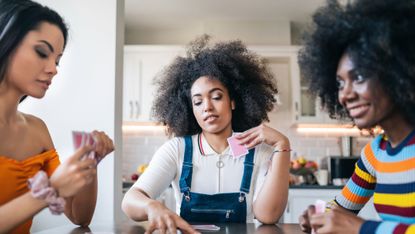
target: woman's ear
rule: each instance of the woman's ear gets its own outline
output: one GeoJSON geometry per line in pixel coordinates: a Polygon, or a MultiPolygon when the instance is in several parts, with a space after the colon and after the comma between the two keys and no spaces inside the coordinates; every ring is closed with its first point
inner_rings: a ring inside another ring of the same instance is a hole
{"type": "Polygon", "coordinates": [[[233,99],[231,102],[231,109],[234,110],[235,110],[235,102],[233,99]]]}

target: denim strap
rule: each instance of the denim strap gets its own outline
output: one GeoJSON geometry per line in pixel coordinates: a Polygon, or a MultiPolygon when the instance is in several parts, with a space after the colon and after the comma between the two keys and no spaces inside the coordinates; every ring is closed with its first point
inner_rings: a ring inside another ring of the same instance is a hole
{"type": "Polygon", "coordinates": [[[192,137],[190,136],[185,136],[184,138],[185,142],[185,146],[184,159],[182,167],[182,171],[179,183],[181,192],[183,193],[191,191],[190,190],[191,183],[192,177],[192,137]]]}
{"type": "Polygon", "coordinates": [[[249,151],[248,155],[245,156],[244,165],[244,172],[243,177],[241,182],[240,191],[245,193],[249,193],[251,183],[251,179],[253,170],[254,162],[253,164],[255,148],[254,148],[250,150],[249,151]]]}

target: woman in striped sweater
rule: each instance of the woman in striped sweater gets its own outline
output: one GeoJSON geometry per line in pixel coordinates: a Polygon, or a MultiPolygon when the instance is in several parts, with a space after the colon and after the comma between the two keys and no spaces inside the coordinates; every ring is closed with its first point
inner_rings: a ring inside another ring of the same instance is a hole
{"type": "Polygon", "coordinates": [[[357,162],[354,174],[332,204],[331,209],[322,214],[315,214],[315,208],[311,205],[300,218],[300,224],[304,232],[311,232],[311,227],[319,233],[415,233],[415,30],[415,0],[356,0],[344,6],[334,0],[328,2],[328,5],[318,10],[314,17],[314,30],[308,37],[304,48],[299,55],[300,66],[305,77],[310,83],[310,89],[321,98],[323,106],[334,116],[351,118],[359,129],[370,129],[379,125],[384,131],[362,149],[361,159],[357,162]],[[363,206],[373,195],[374,205],[382,221],[364,220],[356,215],[363,206]]]}

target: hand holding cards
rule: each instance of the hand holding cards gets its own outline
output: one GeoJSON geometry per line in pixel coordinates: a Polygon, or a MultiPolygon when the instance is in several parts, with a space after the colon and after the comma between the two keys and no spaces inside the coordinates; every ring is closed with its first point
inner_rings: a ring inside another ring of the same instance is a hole
{"type": "MultiPolygon", "coordinates": [[[[315,206],[315,213],[318,214],[324,213],[326,208],[326,202],[322,200],[318,199],[317,201],[316,199],[315,206]]],[[[312,234],[314,233],[314,234],[316,233],[314,229],[312,229],[312,234]]]]}
{"type": "Polygon", "coordinates": [[[232,154],[234,158],[237,158],[242,156],[248,154],[249,151],[248,150],[245,146],[240,144],[240,140],[236,138],[236,135],[233,136],[228,138],[227,139],[228,143],[232,154]]]}
{"type": "MultiPolygon", "coordinates": [[[[74,146],[75,151],[76,150],[86,145],[89,145],[94,147],[96,143],[96,141],[91,133],[84,132],[78,131],[73,131],[72,134],[74,146]]],[[[98,164],[101,159],[101,158],[96,157],[96,155],[95,151],[91,151],[91,152],[83,156],[81,160],[83,160],[87,158],[96,160],[97,164],[98,164]]]]}

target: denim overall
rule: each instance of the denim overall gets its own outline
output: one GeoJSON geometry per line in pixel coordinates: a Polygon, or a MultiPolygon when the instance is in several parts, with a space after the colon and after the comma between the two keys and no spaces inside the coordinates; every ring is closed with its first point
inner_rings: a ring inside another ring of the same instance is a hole
{"type": "Polygon", "coordinates": [[[249,150],[249,154],[245,156],[243,177],[240,188],[240,192],[230,193],[221,193],[211,195],[191,192],[190,189],[192,177],[192,140],[191,136],[185,136],[185,147],[184,160],[182,168],[182,172],[179,183],[181,191],[184,195],[181,203],[180,216],[189,222],[200,222],[219,223],[223,222],[246,223],[247,204],[245,195],[249,193],[250,186],[253,168],[254,149],[249,150]]]}

